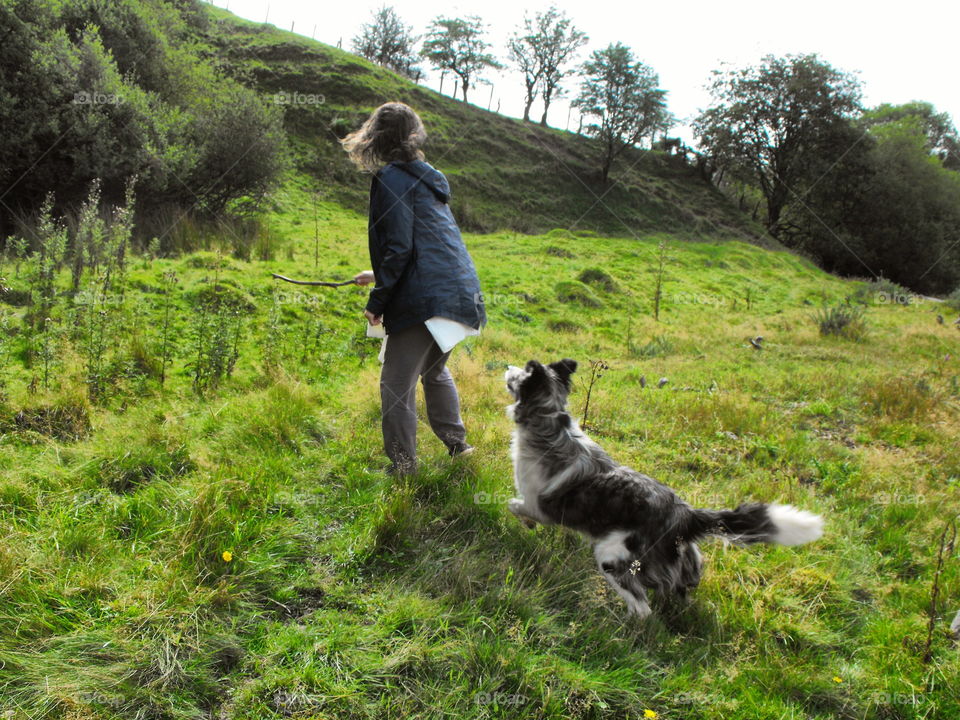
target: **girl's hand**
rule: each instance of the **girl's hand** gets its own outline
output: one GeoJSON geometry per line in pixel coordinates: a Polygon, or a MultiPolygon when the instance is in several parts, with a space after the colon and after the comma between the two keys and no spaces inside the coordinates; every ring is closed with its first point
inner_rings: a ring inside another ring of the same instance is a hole
{"type": "Polygon", "coordinates": [[[364,310],[364,315],[368,321],[369,324],[373,326],[379,325],[381,322],[381,316],[376,316],[368,310],[364,310]]]}
{"type": "Polygon", "coordinates": [[[373,270],[365,270],[355,276],[354,280],[358,285],[362,286],[370,284],[375,282],[375,278],[373,270]]]}

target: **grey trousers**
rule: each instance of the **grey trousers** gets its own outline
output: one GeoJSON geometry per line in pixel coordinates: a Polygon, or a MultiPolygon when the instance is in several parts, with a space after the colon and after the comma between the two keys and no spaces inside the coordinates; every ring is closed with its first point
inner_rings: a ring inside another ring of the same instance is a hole
{"type": "Polygon", "coordinates": [[[385,452],[392,462],[394,470],[401,473],[413,472],[416,468],[416,384],[419,377],[422,382],[428,419],[431,429],[450,449],[465,442],[466,432],[461,419],[459,398],[455,384],[446,363],[450,353],[443,353],[424,324],[419,324],[388,335],[380,382],[382,409],[382,428],[385,452]]]}

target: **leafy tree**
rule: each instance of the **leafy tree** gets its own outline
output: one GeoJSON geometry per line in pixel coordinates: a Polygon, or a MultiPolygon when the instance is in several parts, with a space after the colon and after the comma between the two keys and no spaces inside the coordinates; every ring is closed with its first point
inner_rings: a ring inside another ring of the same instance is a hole
{"type": "Polygon", "coordinates": [[[878,123],[868,114],[858,125],[858,130],[868,129],[865,138],[839,161],[804,199],[810,211],[792,208],[786,214],[801,231],[790,236],[791,242],[816,258],[827,270],[848,275],[881,275],[923,293],[947,293],[960,282],[960,174],[945,168],[940,158],[930,152],[929,127],[916,116],[905,115],[898,121],[878,123]]]}
{"type": "Polygon", "coordinates": [[[583,67],[583,77],[579,95],[573,103],[584,115],[599,120],[587,126],[586,131],[599,139],[602,147],[601,170],[605,184],[613,161],[628,147],[636,145],[645,137],[652,137],[656,132],[669,128],[673,120],[665,104],[666,91],[659,88],[659,76],[649,67],[635,59],[630,49],[618,42],[593,53],[583,67]]]}
{"type": "Polygon", "coordinates": [[[451,71],[459,77],[463,93],[463,100],[467,101],[468,91],[471,84],[485,68],[501,68],[500,63],[486,51],[490,46],[483,38],[483,24],[478,16],[469,16],[465,19],[438,17],[432,22],[420,54],[438,69],[451,71]]]}
{"type": "Polygon", "coordinates": [[[837,70],[812,55],[766,56],[760,65],[737,70],[715,71],[710,90],[715,104],[699,116],[693,126],[703,150],[720,166],[734,166],[747,173],[755,180],[766,202],[766,225],[772,235],[780,235],[782,214],[792,198],[802,195],[805,184],[815,182],[824,158],[837,159],[837,137],[847,139],[851,120],[860,109],[860,87],[855,77],[837,70]]]}
{"type": "Polygon", "coordinates": [[[7,0],[0,4],[0,107],[0,237],[15,218],[33,215],[49,192],[54,192],[59,213],[82,201],[83,189],[99,179],[106,204],[122,203],[129,178],[137,175],[137,215],[161,205],[197,205],[214,213],[236,198],[260,196],[273,183],[284,163],[280,107],[266,104],[256,92],[225,76],[197,51],[194,33],[205,10],[193,0],[118,0],[108,3],[85,0],[7,0]]]}
{"type": "Polygon", "coordinates": [[[925,135],[927,151],[941,158],[945,167],[952,170],[960,170],[960,137],[948,113],[937,113],[932,104],[925,102],[913,102],[900,105],[884,104],[863,114],[863,120],[866,127],[872,128],[887,124],[908,122],[916,123],[925,135]]]}
{"type": "Polygon", "coordinates": [[[360,34],[352,40],[354,51],[366,59],[410,77],[414,77],[420,70],[415,67],[416,57],[414,46],[418,38],[412,34],[412,27],[405,25],[393,7],[384,6],[374,12],[371,21],[363,25],[360,34]]]}
{"type": "Polygon", "coordinates": [[[510,57],[524,75],[526,93],[524,113],[524,120],[529,121],[529,110],[538,93],[543,93],[544,109],[540,124],[546,126],[547,115],[552,99],[562,93],[560,82],[570,73],[564,69],[578,49],[587,42],[587,36],[572,26],[570,18],[552,6],[545,12],[536,14],[535,19],[525,16],[522,34],[515,33],[508,42],[510,57]]]}

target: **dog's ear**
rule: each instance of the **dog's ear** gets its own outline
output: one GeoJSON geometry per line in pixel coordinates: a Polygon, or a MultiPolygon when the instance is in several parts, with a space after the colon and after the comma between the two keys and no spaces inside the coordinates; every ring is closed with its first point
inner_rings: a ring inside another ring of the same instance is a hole
{"type": "Polygon", "coordinates": [[[540,389],[548,379],[546,369],[538,360],[530,359],[524,369],[529,374],[523,381],[518,389],[519,391],[518,399],[525,400],[540,389]]]}
{"type": "Polygon", "coordinates": [[[565,385],[569,388],[570,384],[570,375],[575,372],[578,366],[576,361],[572,359],[566,358],[550,364],[550,368],[554,371],[565,385]]]}

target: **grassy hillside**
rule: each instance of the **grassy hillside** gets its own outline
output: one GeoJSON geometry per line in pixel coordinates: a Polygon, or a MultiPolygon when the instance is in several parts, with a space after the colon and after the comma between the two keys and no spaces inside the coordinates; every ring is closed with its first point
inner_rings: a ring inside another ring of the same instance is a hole
{"type": "MultiPolygon", "coordinates": [[[[452,362],[475,455],[455,464],[421,423],[421,474],[399,482],[381,472],[377,342],[363,337],[361,289],[300,289],[270,281],[269,272],[346,278],[364,267],[365,219],[332,203],[321,203],[322,233],[313,246],[311,188],[292,184],[278,198],[274,232],[290,241],[284,258],[249,264],[212,252],[171,259],[134,258],[116,292],[89,300],[102,322],[72,341],[64,296],[50,313],[65,324],[52,353],[35,352],[27,368],[25,307],[5,306],[0,465],[0,716],[12,718],[575,718],[956,718],[959,653],[946,628],[960,601],[956,548],[945,553],[929,662],[923,662],[939,532],[959,508],[958,332],[923,302],[907,307],[870,301],[862,341],[820,336],[811,314],[853,293],[858,285],[834,279],[791,255],[736,242],[679,242],[676,236],[582,237],[560,230],[533,237],[511,232],[467,236],[489,304],[490,327],[455,350],[452,362]],[[691,607],[638,624],[596,573],[587,542],[560,528],[523,529],[504,507],[512,491],[504,365],[563,356],[582,363],[571,406],[581,414],[591,360],[610,366],[593,387],[587,429],[614,457],[666,481],[698,506],[730,507],[747,500],[789,502],[826,516],[827,535],[812,546],[732,548],[705,542],[706,573],[691,607]],[[214,337],[219,323],[239,336],[233,375],[198,395],[191,390],[201,327],[214,337]],[[654,274],[663,241],[666,255],[661,322],[651,318],[654,274]],[[175,348],[164,386],[159,377],[166,317],[175,348]],[[210,294],[231,312],[206,320],[195,301],[210,294]],[[97,328],[107,335],[99,375],[90,379],[97,328]],[[766,338],[759,352],[746,343],[758,334],[766,338]],[[101,391],[95,404],[87,392],[94,380],[101,391]]],[[[29,285],[30,267],[3,266],[8,301],[29,285]]]]}
{"type": "Polygon", "coordinates": [[[734,236],[760,242],[762,231],[678,158],[651,152],[626,152],[614,167],[609,188],[601,185],[595,149],[586,137],[529,124],[440,95],[347,52],[265,25],[244,21],[223,10],[210,8],[212,21],[202,39],[225,72],[283,101],[295,170],[314,179],[319,196],[359,211],[365,209],[369,180],[350,165],[336,140],[359,126],[374,108],[386,101],[405,101],[419,112],[428,130],[427,159],[447,174],[454,188],[453,207],[464,228],[484,232],[503,229],[540,233],[559,227],[630,235],[661,230],[690,236],[734,236]]]}

